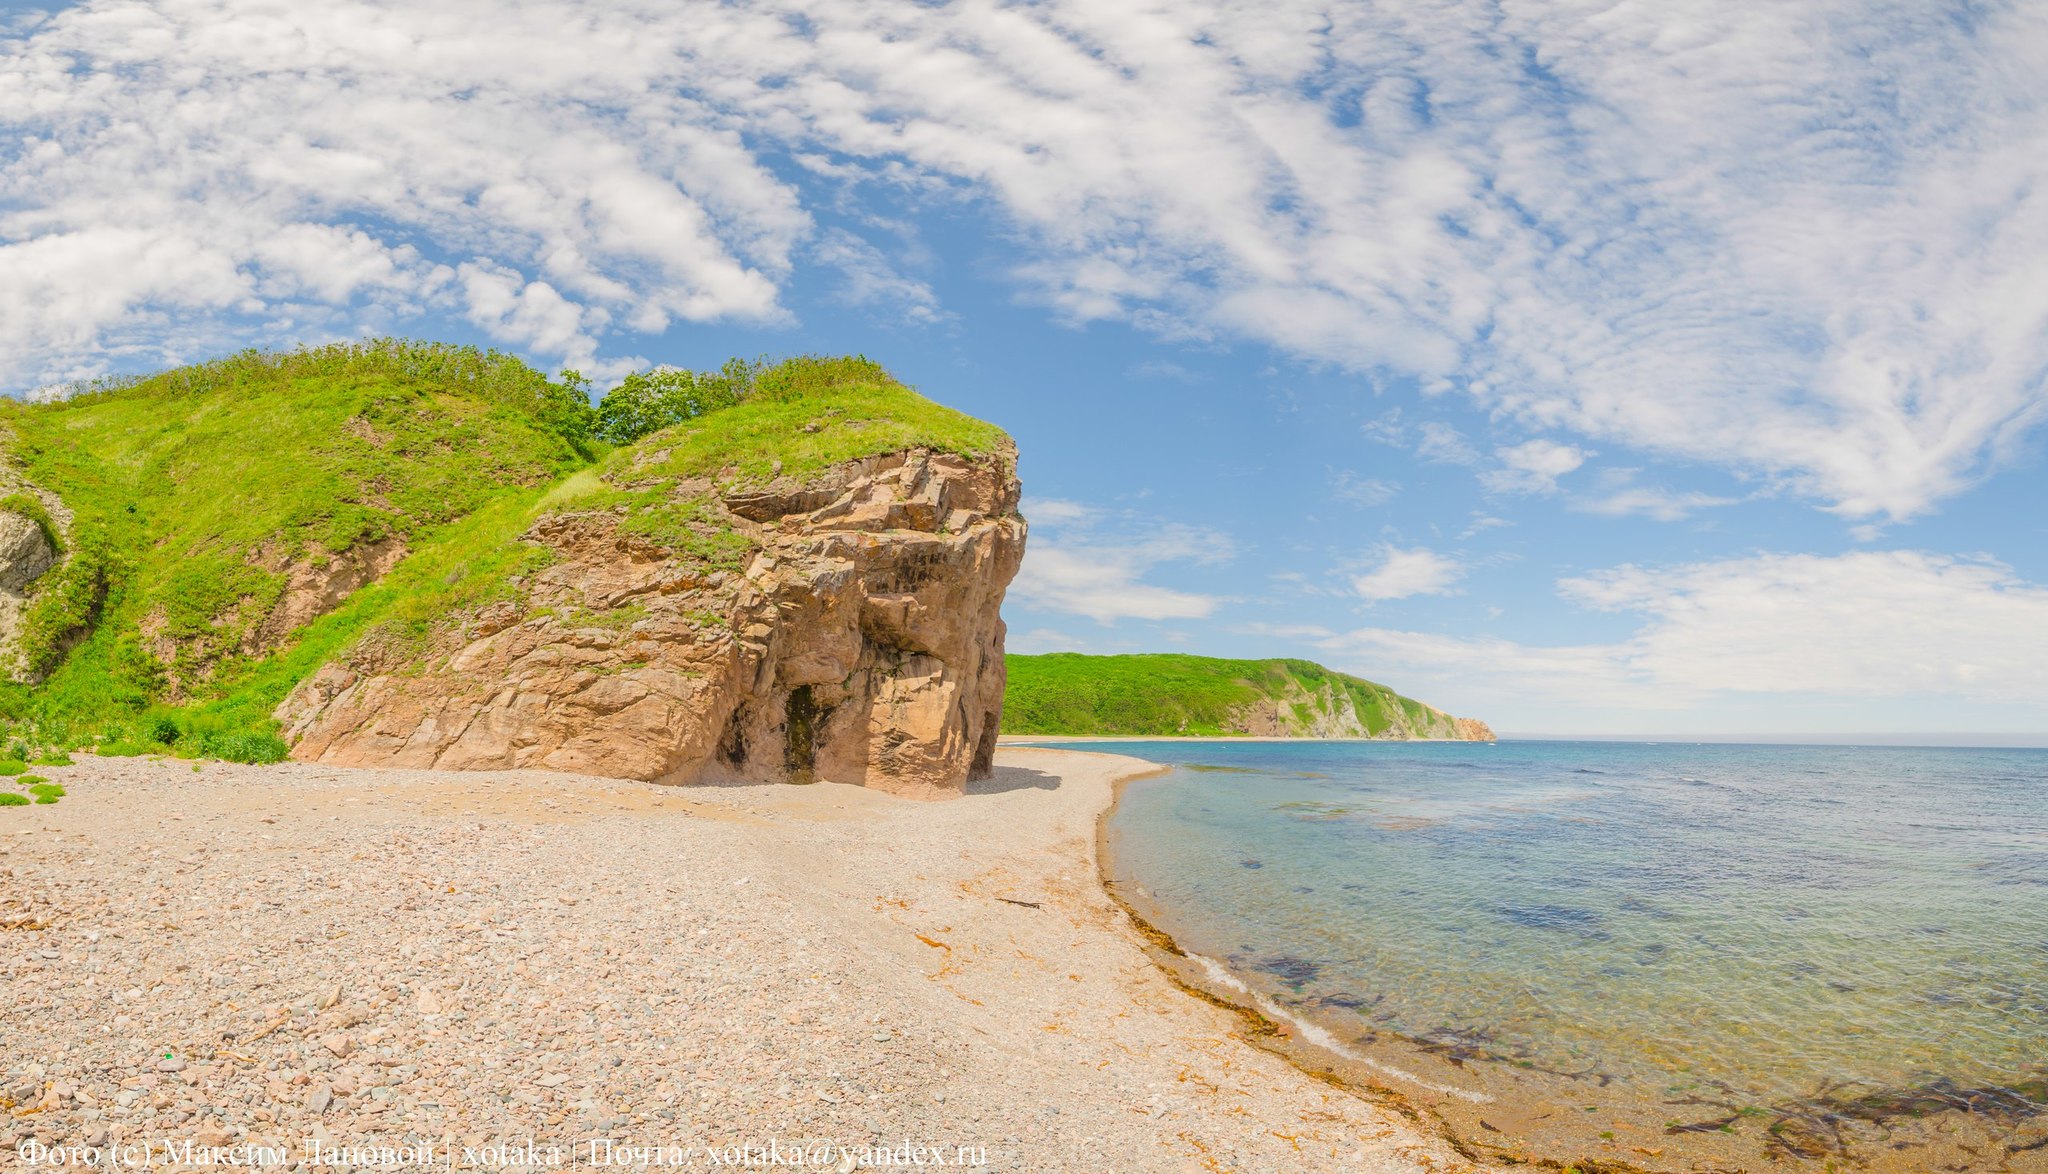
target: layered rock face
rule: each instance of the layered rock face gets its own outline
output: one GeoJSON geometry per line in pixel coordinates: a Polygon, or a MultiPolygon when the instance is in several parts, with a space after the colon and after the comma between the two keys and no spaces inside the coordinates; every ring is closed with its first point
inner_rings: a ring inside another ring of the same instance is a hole
{"type": "Polygon", "coordinates": [[[297,759],[335,764],[453,769],[548,768],[678,784],[718,777],[855,783],[923,799],[953,796],[992,764],[1005,676],[1000,603],[1021,559],[1025,537],[1012,451],[977,460],[918,449],[841,464],[814,478],[721,493],[705,482],[677,489],[703,497],[709,521],[745,537],[753,548],[742,572],[709,572],[621,530],[619,511],[567,512],[544,516],[524,537],[551,550],[554,562],[521,584],[524,598],[449,621],[425,651],[373,640],[304,681],[277,710],[297,759]]]}

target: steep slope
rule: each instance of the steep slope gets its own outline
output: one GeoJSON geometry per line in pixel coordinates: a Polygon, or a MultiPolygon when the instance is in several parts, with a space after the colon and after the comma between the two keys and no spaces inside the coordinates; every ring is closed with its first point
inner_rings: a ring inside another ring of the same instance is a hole
{"type": "Polygon", "coordinates": [[[834,779],[926,798],[954,794],[991,763],[1003,689],[1001,598],[1023,552],[1014,451],[1000,431],[918,398],[874,369],[851,380],[763,395],[650,436],[562,486],[535,507],[517,543],[528,552],[508,591],[489,606],[448,615],[421,633],[368,640],[306,681],[279,710],[298,757],[321,762],[471,768],[543,767],[683,783],[713,773],[760,779],[834,779]]]}
{"type": "Polygon", "coordinates": [[[385,341],[278,354],[255,353],[94,389],[51,404],[0,403],[6,499],[0,502],[0,529],[9,540],[0,603],[1,710],[77,736],[132,719],[154,707],[186,707],[227,697],[307,625],[449,527],[499,500],[537,493],[590,459],[571,426],[575,396],[514,359],[471,349],[385,341]]]}
{"type": "Polygon", "coordinates": [[[1008,658],[1009,684],[1003,716],[1004,733],[1080,735],[1227,735],[1409,739],[1493,740],[1492,730],[1476,719],[1456,718],[1374,683],[1301,660],[1228,660],[1176,654],[1102,656],[1062,653],[1008,658]]]}

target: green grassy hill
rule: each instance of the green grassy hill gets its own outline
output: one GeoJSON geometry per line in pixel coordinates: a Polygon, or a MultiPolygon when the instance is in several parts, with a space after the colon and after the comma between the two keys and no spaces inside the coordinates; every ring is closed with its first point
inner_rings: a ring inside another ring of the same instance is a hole
{"type": "Polygon", "coordinates": [[[611,507],[630,516],[628,527],[682,559],[736,566],[748,542],[702,516],[696,502],[716,485],[753,482],[917,445],[978,454],[1003,441],[1000,430],[925,400],[864,359],[796,359],[779,365],[728,363],[715,404],[638,402],[633,428],[595,410],[573,372],[557,383],[512,357],[447,345],[381,340],[276,354],[252,352],[143,379],[107,382],[52,403],[0,402],[0,508],[29,518],[56,542],[62,561],[29,585],[0,673],[0,748],[32,752],[96,744],[260,759],[283,754],[269,713],[297,682],[361,639],[422,636],[435,624],[520,592],[521,578],[547,564],[550,552],[520,536],[547,511],[611,507]]]}
{"type": "Polygon", "coordinates": [[[1006,658],[1009,673],[1002,727],[1005,734],[1201,736],[1238,735],[1390,738],[1491,738],[1482,723],[1461,721],[1381,685],[1300,660],[1230,660],[1175,654],[1104,656],[1059,653],[1006,658]]]}

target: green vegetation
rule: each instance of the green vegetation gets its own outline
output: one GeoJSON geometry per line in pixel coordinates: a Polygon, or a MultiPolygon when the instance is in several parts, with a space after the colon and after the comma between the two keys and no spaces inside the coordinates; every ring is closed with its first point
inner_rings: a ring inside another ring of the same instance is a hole
{"type": "Polygon", "coordinates": [[[765,484],[779,475],[803,479],[838,463],[919,446],[976,457],[995,452],[1005,441],[1000,429],[920,397],[868,359],[802,357],[771,366],[729,362],[717,384],[732,401],[643,436],[636,445],[613,452],[588,473],[569,478],[539,504],[547,512],[617,511],[623,515],[619,529],[673,555],[715,570],[741,567],[752,546],[750,539],[715,520],[711,502],[713,491],[765,484]]]}
{"type": "Polygon", "coordinates": [[[697,372],[667,367],[630,375],[604,397],[596,412],[596,436],[615,445],[630,444],[649,434],[739,402],[751,393],[755,381],[766,365],[734,358],[717,372],[697,372]]]}
{"type": "MultiPolygon", "coordinates": [[[[269,355],[251,353],[147,378],[93,386],[60,403],[0,405],[0,419],[14,434],[13,454],[30,482],[56,493],[73,512],[68,559],[36,584],[17,645],[19,676],[42,684],[0,690],[0,717],[127,719],[161,703],[178,704],[219,692],[286,635],[262,627],[297,577],[318,576],[338,556],[365,544],[392,541],[406,546],[508,493],[545,485],[590,460],[588,409],[578,417],[561,389],[513,358],[470,349],[384,340],[269,355]]],[[[141,740],[167,742],[161,728],[141,740]]]]}
{"type": "Polygon", "coordinates": [[[26,762],[14,759],[0,760],[0,777],[12,777],[22,775],[26,769],[26,762]]]}
{"type": "Polygon", "coordinates": [[[1009,655],[1002,730],[1010,734],[1218,736],[1265,728],[1265,723],[1247,721],[1255,715],[1268,715],[1283,733],[1310,735],[1318,721],[1357,737],[1454,737],[1457,731],[1452,718],[1381,685],[1300,660],[1228,660],[1177,654],[1102,656],[1059,653],[1035,656],[1009,655]]]}
{"type": "Polygon", "coordinates": [[[0,792],[0,807],[29,805],[31,801],[27,796],[14,792],[0,792]]]}
{"type": "MultiPolygon", "coordinates": [[[[710,570],[741,567],[753,544],[713,507],[717,489],[811,474],[837,462],[920,445],[977,456],[1004,444],[1000,431],[923,399],[866,358],[803,357],[778,363],[735,360],[710,373],[664,369],[630,377],[593,409],[585,380],[572,371],[553,381],[512,356],[443,344],[378,340],[276,353],[251,352],[162,374],[81,384],[53,403],[0,402],[0,437],[27,482],[58,495],[71,515],[61,528],[31,493],[0,498],[0,507],[34,520],[66,557],[33,585],[9,664],[0,666],[0,741],[14,740],[18,759],[67,764],[66,749],[269,763],[288,753],[269,714],[301,679],[368,640],[400,662],[423,655],[446,625],[499,603],[525,607],[527,583],[555,554],[521,537],[544,514],[612,510],[623,533],[710,570]],[[350,592],[374,556],[398,565],[350,592]],[[337,593],[340,606],[299,623],[337,593]]],[[[597,626],[630,626],[638,613],[623,609],[570,617],[597,626]]]]}
{"type": "Polygon", "coordinates": [[[66,794],[65,788],[60,784],[45,782],[29,786],[30,793],[34,796],[37,803],[54,803],[66,794]]]}

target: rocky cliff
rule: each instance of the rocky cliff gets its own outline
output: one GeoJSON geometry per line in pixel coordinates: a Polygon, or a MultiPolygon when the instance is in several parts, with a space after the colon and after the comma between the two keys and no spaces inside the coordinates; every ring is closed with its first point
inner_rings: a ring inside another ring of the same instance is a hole
{"type": "MultiPolygon", "coordinates": [[[[719,491],[705,481],[683,481],[666,492],[693,505],[699,525],[736,536],[752,549],[739,572],[710,571],[627,530],[628,508],[548,513],[521,537],[550,556],[521,594],[437,632],[425,653],[374,640],[303,682],[277,711],[297,759],[341,764],[477,769],[536,767],[680,783],[722,775],[758,780],[836,780],[924,798],[951,796],[989,768],[1000,718],[1005,673],[1000,602],[1021,558],[1025,537],[1012,452],[1006,446],[982,460],[918,448],[839,464],[811,477],[719,491]]],[[[611,476],[631,485],[631,466],[611,476]]]]}
{"type": "Polygon", "coordinates": [[[855,782],[921,797],[956,793],[992,754],[1005,677],[999,604],[1023,551],[1013,447],[999,429],[925,399],[864,358],[803,357],[773,364],[735,361],[710,374],[664,369],[639,378],[627,413],[493,351],[384,339],[280,353],[252,352],[148,377],[98,382],[46,403],[0,402],[0,717],[9,736],[60,749],[95,743],[261,761],[285,756],[377,766],[550,767],[677,783],[718,776],[855,782]]]}

